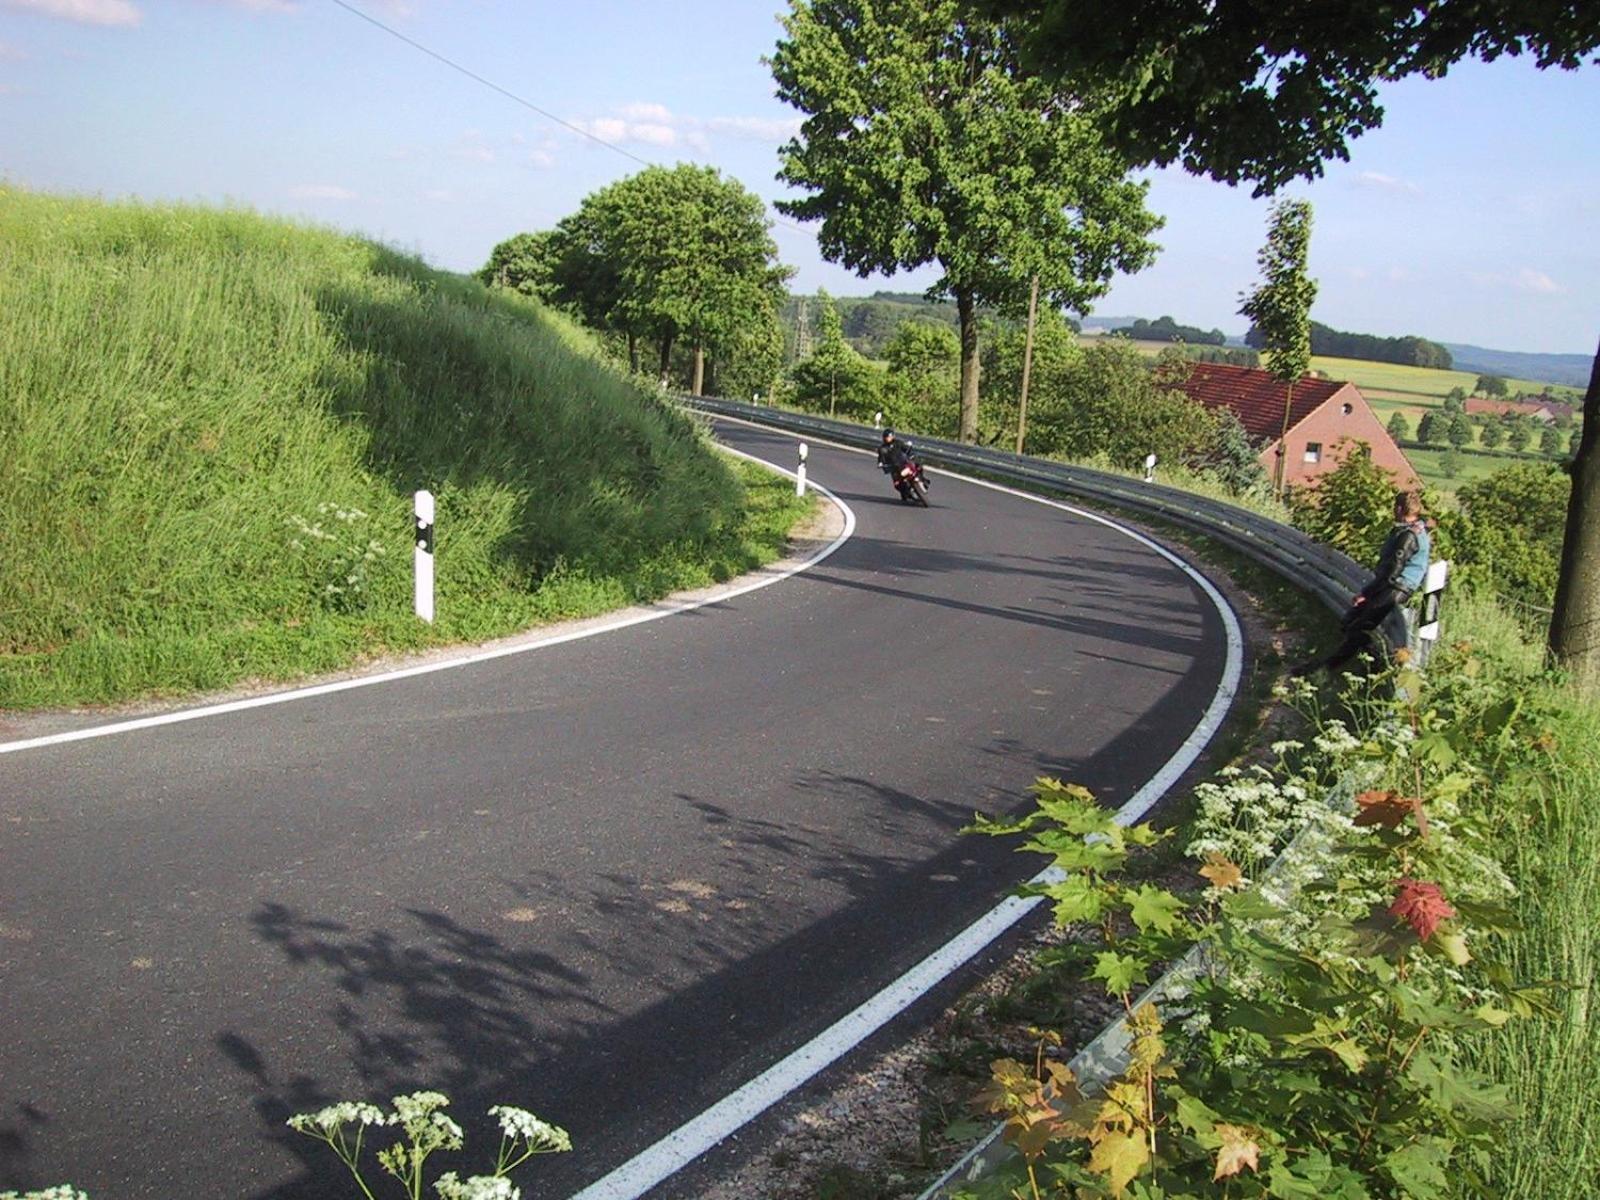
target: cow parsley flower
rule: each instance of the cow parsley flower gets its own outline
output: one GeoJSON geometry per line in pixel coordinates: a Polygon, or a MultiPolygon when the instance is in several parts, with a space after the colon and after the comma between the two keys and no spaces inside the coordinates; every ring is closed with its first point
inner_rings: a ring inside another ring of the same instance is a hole
{"type": "Polygon", "coordinates": [[[545,1121],[529,1111],[511,1106],[496,1106],[489,1109],[489,1114],[497,1117],[506,1138],[526,1140],[534,1149],[541,1151],[570,1151],[572,1147],[570,1136],[565,1130],[545,1121]]]}

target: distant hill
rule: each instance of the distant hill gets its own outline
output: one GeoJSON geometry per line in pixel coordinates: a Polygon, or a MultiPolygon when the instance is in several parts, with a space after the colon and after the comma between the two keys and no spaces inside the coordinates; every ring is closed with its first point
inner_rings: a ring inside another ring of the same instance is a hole
{"type": "Polygon", "coordinates": [[[1452,355],[1456,370],[1565,385],[1582,389],[1587,385],[1593,365],[1593,357],[1582,354],[1544,354],[1494,350],[1473,345],[1443,343],[1452,355]]]}

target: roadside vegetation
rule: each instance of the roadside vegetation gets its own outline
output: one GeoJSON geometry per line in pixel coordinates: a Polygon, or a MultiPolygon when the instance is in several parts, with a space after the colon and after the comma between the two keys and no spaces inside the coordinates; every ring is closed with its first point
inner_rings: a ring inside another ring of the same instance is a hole
{"type": "Polygon", "coordinates": [[[368,242],[237,212],[66,199],[0,188],[0,430],[0,561],[0,707],[21,708],[186,692],[257,679],[290,679],[396,650],[495,636],[728,578],[779,553],[803,507],[786,481],[724,460],[684,414],[601,359],[587,334],[530,301],[445,273],[368,242]],[[429,627],[412,614],[412,492],[423,487],[437,496],[437,621],[429,627]]]}

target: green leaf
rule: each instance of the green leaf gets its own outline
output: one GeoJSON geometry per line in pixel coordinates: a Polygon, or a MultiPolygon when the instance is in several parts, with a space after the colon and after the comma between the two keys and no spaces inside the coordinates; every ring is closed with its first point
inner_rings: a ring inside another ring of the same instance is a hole
{"type": "Polygon", "coordinates": [[[1177,924],[1178,915],[1186,907],[1181,899],[1166,890],[1143,884],[1130,895],[1130,917],[1142,932],[1154,928],[1164,933],[1171,933],[1177,924]]]}
{"type": "Polygon", "coordinates": [[[1453,1143],[1444,1139],[1429,1138],[1418,1141],[1391,1153],[1384,1158],[1383,1165],[1394,1182],[1413,1200],[1431,1200],[1451,1194],[1447,1171],[1453,1143]]]}
{"type": "Polygon", "coordinates": [[[1213,1128],[1220,1116],[1200,1099],[1192,1095],[1185,1093],[1178,1098],[1175,1108],[1177,1123],[1197,1136],[1207,1149],[1215,1149],[1215,1141],[1207,1141],[1208,1138],[1214,1138],[1213,1128]]]}
{"type": "Polygon", "coordinates": [[[1054,915],[1057,925],[1064,927],[1078,922],[1098,920],[1105,910],[1106,898],[1103,890],[1081,875],[1076,875],[1044,888],[1042,892],[1054,902],[1054,915]]]}
{"type": "Polygon", "coordinates": [[[1516,1115],[1516,1110],[1506,1086],[1494,1083],[1445,1059],[1438,1059],[1425,1049],[1414,1055],[1405,1072],[1406,1079],[1420,1089],[1439,1108],[1477,1121],[1490,1122],[1504,1121],[1516,1115]]]}
{"type": "Polygon", "coordinates": [[[1106,950],[1096,955],[1096,966],[1090,977],[1104,980],[1109,994],[1119,996],[1129,993],[1135,985],[1144,982],[1148,964],[1132,956],[1106,950]]]}

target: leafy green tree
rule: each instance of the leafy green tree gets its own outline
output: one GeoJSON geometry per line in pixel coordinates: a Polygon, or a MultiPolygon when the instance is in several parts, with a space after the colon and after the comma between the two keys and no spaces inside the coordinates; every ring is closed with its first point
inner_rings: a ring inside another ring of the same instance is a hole
{"type": "Polygon", "coordinates": [[[674,347],[682,339],[692,351],[691,391],[703,391],[706,354],[725,354],[776,327],[789,269],[778,263],[762,201],[737,182],[708,167],[681,164],[673,168],[651,167],[585,197],[578,213],[557,226],[562,260],[556,271],[557,294],[569,299],[597,326],[619,330],[629,338],[631,360],[637,363],[636,340],[647,337],[659,343],[662,379],[669,375],[674,347]]]}
{"type": "MultiPolygon", "coordinates": [[[[1048,453],[1048,444],[1039,441],[1038,413],[1065,402],[1073,372],[1081,364],[1083,355],[1072,329],[1057,311],[1046,309],[1037,314],[1030,381],[1029,445],[1033,453],[1048,453]]],[[[1016,433],[1026,337],[1025,326],[1006,323],[985,334],[983,372],[990,397],[980,427],[981,440],[990,444],[1013,441],[1016,433]]]]}
{"type": "Polygon", "coordinates": [[[932,430],[945,428],[948,422],[944,415],[956,410],[952,402],[959,393],[959,340],[955,331],[947,325],[920,319],[901,321],[886,344],[885,354],[888,364],[888,376],[885,386],[885,411],[890,422],[901,427],[932,430]]]}
{"type": "Polygon", "coordinates": [[[505,287],[547,302],[552,300],[554,292],[554,273],[558,257],[556,231],[523,232],[496,245],[484,267],[476,274],[480,281],[489,286],[505,287]]]}
{"type": "Polygon", "coordinates": [[[1490,374],[1478,375],[1474,390],[1475,394],[1493,398],[1505,398],[1508,394],[1508,388],[1506,380],[1501,376],[1490,374]]]}
{"type": "MultiPolygon", "coordinates": [[[[988,18],[1006,17],[1027,62],[1068,91],[1103,97],[1105,136],[1135,163],[1182,163],[1188,170],[1232,183],[1254,181],[1257,194],[1269,194],[1297,177],[1317,177],[1328,158],[1348,159],[1347,140],[1381,123],[1383,111],[1376,101],[1377,82],[1411,76],[1438,77],[1460,58],[1530,54],[1541,68],[1600,61],[1600,6],[1585,0],[1446,0],[1422,5],[1409,0],[1339,0],[1326,4],[1261,5],[1252,0],[1126,0],[1113,8],[1064,0],[966,0],[970,9],[988,18]]],[[[1550,651],[1586,679],[1600,679],[1600,410],[1600,353],[1599,349],[1583,403],[1586,435],[1574,445],[1572,489],[1557,597],[1549,633],[1550,651]]]]}
{"type": "Polygon", "coordinates": [[[1180,161],[1186,169],[1229,183],[1253,182],[1261,196],[1299,177],[1320,177],[1325,159],[1348,159],[1347,140],[1381,124],[1384,111],[1377,101],[1378,82],[1417,74],[1435,78],[1465,56],[1487,59],[1529,53],[1541,67],[1577,68],[1600,44],[1600,12],[1584,0],[1511,0],[1491,5],[1469,0],[1444,0],[1423,6],[1410,0],[1330,0],[1326,3],[1264,6],[1252,0],[1125,0],[1113,8],[1064,0],[970,0],[974,13],[1011,18],[1029,66],[1075,89],[1109,91],[1108,138],[1132,160],[1165,165],[1180,161]]]}
{"type": "Polygon", "coordinates": [[[1424,413],[1419,420],[1417,431],[1417,440],[1425,445],[1437,445],[1444,441],[1444,433],[1447,426],[1447,418],[1430,411],[1424,413]]]}
{"type": "Polygon", "coordinates": [[[1549,458],[1558,458],[1561,454],[1561,445],[1562,441],[1560,432],[1553,424],[1548,424],[1543,427],[1540,436],[1540,444],[1539,451],[1542,456],[1549,458]]]}
{"type": "Polygon", "coordinates": [[[1471,578],[1486,582],[1494,590],[1521,603],[1546,609],[1553,601],[1557,580],[1565,514],[1571,485],[1567,475],[1558,468],[1538,463],[1520,463],[1501,470],[1481,481],[1462,486],[1456,494],[1467,524],[1456,553],[1471,578]]]}
{"type": "Polygon", "coordinates": [[[1190,457],[1189,465],[1218,481],[1235,495],[1243,496],[1269,491],[1269,479],[1259,460],[1259,449],[1251,440],[1240,419],[1232,409],[1220,409],[1213,412],[1216,426],[1210,445],[1190,457]]]}
{"type": "Polygon", "coordinates": [[[1391,417],[1387,425],[1387,433],[1398,443],[1403,442],[1409,439],[1411,431],[1404,413],[1397,410],[1391,417]]]}
{"type": "Polygon", "coordinates": [[[1458,386],[1450,390],[1443,402],[1444,411],[1452,413],[1465,411],[1465,402],[1467,398],[1466,390],[1458,386]]]}
{"type": "Polygon", "coordinates": [[[1520,415],[1511,422],[1507,435],[1507,442],[1510,448],[1520,453],[1526,450],[1532,439],[1533,432],[1530,421],[1525,415],[1520,415]]]}
{"type": "Polygon", "coordinates": [[[782,148],[780,179],[810,195],[778,204],[791,217],[822,222],[817,239],[824,255],[865,275],[937,264],[942,273],[927,295],[954,297],[961,328],[960,436],[969,442],[978,436],[980,366],[978,309],[981,304],[1014,314],[1025,305],[1031,278],[1039,277],[1041,305],[1083,311],[1107,290],[1113,273],[1142,269],[1156,252],[1149,236],[1161,223],[1143,207],[1147,185],[1129,181],[1123,161],[1105,150],[1083,104],[1017,72],[1010,34],[998,24],[963,18],[957,0],[793,0],[770,64],[780,97],[806,115],[800,135],[782,148]]]}
{"type": "Polygon", "coordinates": [[[1491,419],[1484,423],[1479,434],[1479,442],[1485,449],[1497,449],[1505,439],[1506,429],[1502,422],[1491,419]]]}
{"type": "Polygon", "coordinates": [[[1397,481],[1390,472],[1375,463],[1368,443],[1342,441],[1340,447],[1348,447],[1337,467],[1310,483],[1291,487],[1287,497],[1293,524],[1318,541],[1337,548],[1364,565],[1374,562],[1391,527],[1397,481]]]}
{"type": "Polygon", "coordinates": [[[1269,372],[1285,385],[1286,392],[1281,433],[1278,441],[1275,486],[1281,493],[1285,484],[1285,448],[1294,386],[1310,367],[1310,310],[1318,288],[1306,273],[1312,211],[1308,201],[1287,200],[1274,206],[1267,241],[1257,258],[1264,280],[1245,297],[1239,311],[1250,319],[1261,337],[1269,372]]]}
{"type": "Polygon", "coordinates": [[[1452,446],[1446,449],[1440,456],[1440,471],[1448,479],[1454,479],[1459,476],[1463,468],[1463,456],[1459,450],[1452,446]]]}
{"type": "Polygon", "coordinates": [[[817,342],[814,353],[794,367],[791,373],[795,401],[803,407],[837,416],[842,403],[847,415],[855,417],[870,415],[877,401],[880,372],[844,340],[838,308],[827,292],[818,289],[817,342]]]}
{"type": "Polygon", "coordinates": [[[1473,426],[1469,419],[1463,414],[1455,414],[1450,418],[1446,431],[1446,438],[1452,447],[1459,449],[1470,444],[1473,439],[1473,426]]]}

